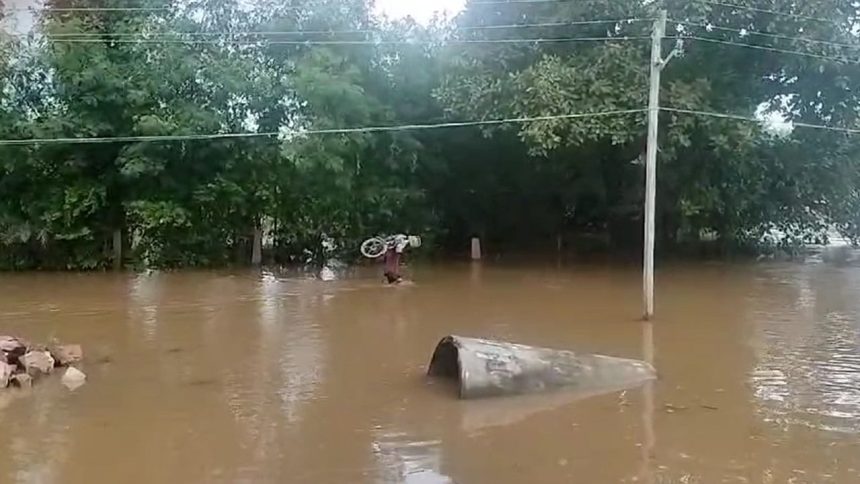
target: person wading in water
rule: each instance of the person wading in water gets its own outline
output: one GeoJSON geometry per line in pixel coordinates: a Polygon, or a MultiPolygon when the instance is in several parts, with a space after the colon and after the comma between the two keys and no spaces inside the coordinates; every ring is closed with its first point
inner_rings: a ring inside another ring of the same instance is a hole
{"type": "Polygon", "coordinates": [[[388,284],[396,284],[404,281],[400,272],[400,268],[402,256],[406,248],[411,247],[416,247],[420,246],[420,238],[413,236],[409,236],[402,234],[398,234],[392,238],[383,257],[384,259],[384,277],[388,284]]]}

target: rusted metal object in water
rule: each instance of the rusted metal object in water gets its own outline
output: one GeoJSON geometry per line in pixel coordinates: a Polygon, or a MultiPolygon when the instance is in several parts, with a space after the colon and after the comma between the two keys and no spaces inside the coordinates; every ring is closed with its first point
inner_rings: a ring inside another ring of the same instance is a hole
{"type": "Polygon", "coordinates": [[[643,383],[656,377],[656,372],[652,366],[642,361],[590,354],[577,354],[570,351],[535,347],[518,344],[457,336],[452,335],[442,339],[436,347],[428,371],[429,376],[453,378],[458,382],[460,399],[469,399],[538,393],[565,388],[583,391],[601,388],[619,388],[643,383]]]}

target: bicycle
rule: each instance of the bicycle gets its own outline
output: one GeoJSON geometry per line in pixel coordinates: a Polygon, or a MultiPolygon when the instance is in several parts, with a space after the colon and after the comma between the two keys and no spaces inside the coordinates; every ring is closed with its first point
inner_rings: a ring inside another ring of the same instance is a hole
{"type": "Polygon", "coordinates": [[[422,239],[418,236],[408,236],[400,234],[401,235],[380,236],[372,237],[363,241],[360,247],[360,251],[363,256],[372,259],[377,259],[385,254],[387,250],[397,247],[398,243],[403,243],[404,247],[420,247],[422,239]]]}

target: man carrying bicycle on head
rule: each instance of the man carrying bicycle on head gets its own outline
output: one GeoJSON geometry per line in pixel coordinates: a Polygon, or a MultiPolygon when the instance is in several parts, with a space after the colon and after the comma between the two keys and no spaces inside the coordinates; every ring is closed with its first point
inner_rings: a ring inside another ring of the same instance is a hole
{"type": "Polygon", "coordinates": [[[417,236],[410,236],[403,234],[392,235],[394,236],[382,237],[373,237],[364,241],[360,249],[361,253],[366,257],[374,259],[382,258],[384,261],[384,272],[385,280],[390,284],[402,282],[402,277],[400,273],[400,268],[402,256],[406,248],[413,247],[417,248],[421,246],[421,238],[417,236]]]}
{"type": "Polygon", "coordinates": [[[411,238],[404,234],[398,234],[389,239],[386,251],[384,255],[384,261],[385,267],[384,276],[389,284],[393,284],[402,282],[402,276],[400,272],[401,257],[406,248],[410,246],[411,238]]]}

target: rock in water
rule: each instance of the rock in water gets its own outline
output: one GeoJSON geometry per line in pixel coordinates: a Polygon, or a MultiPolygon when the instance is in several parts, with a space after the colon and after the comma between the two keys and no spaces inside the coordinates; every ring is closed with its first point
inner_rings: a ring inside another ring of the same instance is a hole
{"type": "Polygon", "coordinates": [[[51,372],[55,363],[49,352],[45,351],[29,351],[19,359],[20,362],[31,376],[35,376],[39,374],[47,374],[51,372]]]}
{"type": "Polygon", "coordinates": [[[13,376],[12,381],[14,383],[20,388],[27,388],[32,387],[32,378],[29,374],[25,373],[18,373],[13,376]]]}
{"type": "Polygon", "coordinates": [[[72,367],[68,367],[61,380],[64,385],[70,390],[74,390],[78,388],[84,384],[86,380],[86,375],[81,371],[76,368],[72,367]]]}
{"type": "Polygon", "coordinates": [[[26,343],[16,338],[9,336],[0,336],[0,350],[3,354],[3,358],[7,363],[14,364],[20,356],[26,353],[27,349],[26,343]]]}
{"type": "Polygon", "coordinates": [[[51,350],[51,354],[55,361],[56,365],[61,366],[67,366],[73,363],[81,361],[83,357],[83,352],[80,345],[72,344],[74,345],[62,345],[54,346],[51,350]]]}
{"type": "Polygon", "coordinates": [[[15,370],[15,366],[8,364],[4,361],[0,361],[0,389],[6,388],[8,385],[13,375],[15,370]]]}
{"type": "Polygon", "coordinates": [[[26,344],[17,338],[10,336],[0,336],[0,350],[7,352],[12,352],[18,349],[26,349],[26,344]]]}

